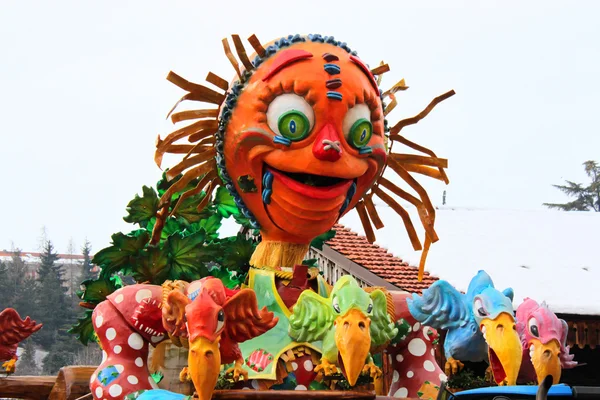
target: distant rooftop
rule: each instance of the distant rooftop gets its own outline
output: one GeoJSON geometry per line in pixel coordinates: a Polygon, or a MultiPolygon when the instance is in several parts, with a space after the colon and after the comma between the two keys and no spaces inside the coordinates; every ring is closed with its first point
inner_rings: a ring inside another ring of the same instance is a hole
{"type": "MultiPolygon", "coordinates": [[[[36,263],[40,262],[40,257],[42,253],[36,252],[31,252],[21,251],[20,255],[25,262],[36,263]]],[[[84,257],[83,255],[73,254],[58,254],[59,260],[56,262],[75,261],[83,261],[84,257]]],[[[0,261],[9,261],[13,257],[14,253],[9,251],[0,251],[0,261]]]]}
{"type": "MultiPolygon", "coordinates": [[[[436,214],[436,231],[440,240],[432,245],[425,268],[433,275],[448,281],[460,290],[465,292],[472,277],[481,269],[486,270],[491,276],[496,286],[502,289],[512,287],[515,291],[515,305],[519,305],[525,297],[547,302],[550,308],[557,313],[589,315],[600,315],[600,257],[598,245],[600,229],[600,213],[588,212],[567,212],[551,210],[509,210],[439,207],[436,214]]],[[[388,206],[378,204],[377,209],[385,227],[375,232],[378,244],[411,265],[418,265],[420,253],[413,250],[401,220],[388,206]]],[[[359,217],[355,212],[351,212],[339,222],[363,236],[364,232],[359,217]]],[[[419,219],[413,206],[405,206],[417,227],[419,219]]]]}

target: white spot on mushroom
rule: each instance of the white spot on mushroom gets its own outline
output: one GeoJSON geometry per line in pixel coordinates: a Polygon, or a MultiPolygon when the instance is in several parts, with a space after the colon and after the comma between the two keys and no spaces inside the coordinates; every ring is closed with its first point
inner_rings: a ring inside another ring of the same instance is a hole
{"type": "Polygon", "coordinates": [[[144,363],[142,358],[141,357],[137,357],[134,362],[135,362],[135,365],[139,367],[143,367],[144,363]]]}
{"type": "Polygon", "coordinates": [[[133,375],[129,375],[127,378],[127,380],[130,384],[134,385],[138,384],[139,381],[137,377],[133,375]]]}
{"type": "Polygon", "coordinates": [[[404,358],[402,354],[397,354],[396,356],[396,360],[397,362],[401,362],[405,359],[404,358]]]}
{"type": "Polygon", "coordinates": [[[96,373],[93,373],[90,379],[90,384],[91,384],[95,381],[96,377],[96,373]]]}
{"type": "Polygon", "coordinates": [[[408,396],[408,392],[407,388],[406,388],[402,387],[404,388],[400,388],[394,393],[393,397],[398,398],[405,398],[408,396]]]}
{"type": "Polygon", "coordinates": [[[115,303],[119,304],[120,303],[124,300],[124,298],[123,294],[118,294],[114,299],[115,303]]]}
{"type": "Polygon", "coordinates": [[[110,341],[112,341],[116,336],[116,330],[113,328],[108,328],[106,332],[106,338],[110,341]]]}
{"type": "Polygon", "coordinates": [[[414,372],[409,370],[406,375],[408,378],[412,378],[414,376],[414,372]]]}
{"type": "Polygon", "coordinates": [[[293,371],[296,371],[298,368],[298,364],[296,362],[292,362],[291,364],[293,371]]]}
{"type": "Polygon", "coordinates": [[[423,368],[427,371],[431,372],[435,371],[435,366],[433,362],[429,360],[426,360],[423,365],[423,368]]]}
{"type": "Polygon", "coordinates": [[[434,356],[435,356],[435,349],[431,349],[431,355],[434,356]]]}
{"type": "Polygon", "coordinates": [[[420,329],[420,325],[421,326],[419,322],[416,322],[413,327],[413,331],[415,331],[415,332],[420,329]]]}
{"type": "Polygon", "coordinates": [[[396,370],[394,370],[393,373],[393,378],[392,382],[394,383],[398,381],[399,381],[399,372],[396,370]]]}
{"type": "Polygon", "coordinates": [[[115,369],[120,373],[122,373],[124,370],[124,366],[119,364],[117,364],[116,366],[115,364],[115,369]]]}
{"type": "Polygon", "coordinates": [[[118,345],[113,348],[113,352],[116,354],[120,354],[122,350],[122,347],[118,345]]]}
{"type": "Polygon", "coordinates": [[[95,323],[97,328],[100,328],[102,326],[103,322],[103,317],[101,315],[97,315],[95,319],[95,323]]]}
{"type": "Polygon", "coordinates": [[[443,382],[443,381],[447,381],[447,376],[443,373],[442,372],[439,376],[440,381],[443,382]]]}
{"type": "Polygon", "coordinates": [[[144,343],[143,338],[139,334],[134,332],[129,336],[128,340],[128,344],[132,349],[137,350],[141,350],[143,347],[144,343]]]}
{"type": "Polygon", "coordinates": [[[408,349],[409,351],[412,355],[417,356],[421,356],[425,354],[426,350],[426,345],[424,341],[422,339],[418,338],[414,338],[409,342],[408,349]]]}
{"type": "Polygon", "coordinates": [[[122,387],[116,383],[109,388],[109,394],[113,397],[117,397],[121,395],[122,393],[122,387]]]}
{"type": "Polygon", "coordinates": [[[152,292],[148,289],[142,289],[138,290],[135,296],[136,301],[139,303],[143,301],[144,299],[153,297],[152,296],[152,292]]]}
{"type": "Polygon", "coordinates": [[[303,385],[297,385],[295,389],[296,390],[307,390],[307,387],[303,385]]]}
{"type": "Polygon", "coordinates": [[[304,363],[304,369],[309,372],[313,370],[313,364],[311,360],[305,360],[304,363]]]}
{"type": "Polygon", "coordinates": [[[102,353],[102,359],[101,364],[105,362],[107,359],[107,355],[106,351],[103,350],[102,353]]]}
{"type": "Polygon", "coordinates": [[[430,332],[430,328],[426,326],[424,327],[423,328],[423,335],[426,339],[426,340],[430,341],[429,332],[430,332]]]}
{"type": "Polygon", "coordinates": [[[101,398],[103,395],[103,390],[101,386],[98,386],[95,390],[95,394],[97,398],[101,398]]]}
{"type": "MultiPolygon", "coordinates": [[[[157,343],[163,340],[164,339],[164,335],[159,335],[161,336],[152,336],[151,338],[151,342],[153,343],[157,343]]],[[[219,345],[220,347],[220,342],[219,345]]]]}
{"type": "Polygon", "coordinates": [[[251,386],[255,389],[259,389],[259,385],[257,380],[255,379],[254,378],[251,382],[251,386]]]}

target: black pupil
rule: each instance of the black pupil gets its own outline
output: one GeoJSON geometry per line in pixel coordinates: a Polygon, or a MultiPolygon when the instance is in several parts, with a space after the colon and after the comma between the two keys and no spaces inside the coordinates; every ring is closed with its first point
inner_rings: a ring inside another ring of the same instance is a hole
{"type": "Polygon", "coordinates": [[[219,311],[218,316],[218,321],[222,321],[220,322],[224,321],[224,313],[221,309],[221,311],[219,311]]]}
{"type": "Polygon", "coordinates": [[[486,314],[485,309],[484,311],[483,307],[480,307],[478,310],[479,315],[481,316],[485,316],[486,314]]]}
{"type": "Polygon", "coordinates": [[[532,325],[531,328],[531,332],[534,336],[538,337],[539,335],[538,327],[536,325],[532,325]]]}

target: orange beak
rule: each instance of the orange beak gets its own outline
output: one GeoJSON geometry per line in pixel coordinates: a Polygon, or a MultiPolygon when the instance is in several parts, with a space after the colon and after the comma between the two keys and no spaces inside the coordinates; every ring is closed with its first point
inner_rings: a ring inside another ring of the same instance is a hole
{"type": "Polygon", "coordinates": [[[199,400],[210,400],[218,380],[221,366],[221,358],[219,346],[220,336],[213,342],[203,337],[199,337],[190,343],[188,358],[188,370],[199,398],[199,400]]]}
{"type": "Polygon", "coordinates": [[[370,350],[371,343],[370,330],[370,319],[357,309],[352,309],[343,316],[338,317],[335,322],[336,326],[335,333],[335,340],[339,353],[338,360],[341,368],[350,385],[354,387],[363,369],[370,350]]]}
{"type": "Polygon", "coordinates": [[[542,382],[547,375],[552,375],[554,384],[558,384],[560,380],[562,370],[559,357],[560,353],[560,346],[557,340],[552,340],[546,344],[542,344],[538,339],[532,339],[530,342],[529,353],[537,376],[538,382],[542,382]]]}

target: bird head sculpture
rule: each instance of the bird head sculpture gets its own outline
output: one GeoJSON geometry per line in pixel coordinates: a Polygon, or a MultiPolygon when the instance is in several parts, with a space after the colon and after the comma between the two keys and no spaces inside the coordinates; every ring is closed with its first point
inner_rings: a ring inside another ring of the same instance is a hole
{"type": "Polygon", "coordinates": [[[325,298],[311,291],[304,291],[300,296],[289,319],[290,323],[289,334],[297,342],[323,341],[322,363],[314,369],[327,375],[336,374],[338,365],[351,386],[355,385],[361,373],[365,372],[375,377],[381,373],[374,364],[370,356],[371,351],[386,344],[397,334],[397,330],[388,313],[386,295],[380,290],[375,290],[370,293],[365,292],[351,275],[345,275],[336,282],[329,297],[325,298]]]}
{"type": "Polygon", "coordinates": [[[254,290],[242,289],[229,297],[221,280],[214,278],[206,278],[189,284],[188,294],[175,290],[168,294],[167,301],[163,311],[163,318],[170,333],[188,338],[189,348],[187,375],[192,381],[200,400],[210,400],[216,384],[222,364],[237,363],[232,370],[236,378],[241,375],[248,375],[242,370],[243,360],[237,343],[254,338],[274,327],[279,320],[264,308],[259,310],[254,290]]]}
{"type": "Polygon", "coordinates": [[[527,298],[516,310],[517,328],[521,338],[523,350],[523,364],[532,365],[538,382],[542,382],[546,376],[551,375],[555,384],[559,384],[562,370],[575,367],[578,363],[573,360],[574,356],[569,353],[569,348],[566,344],[568,329],[566,321],[558,318],[548,307],[545,303],[539,304],[534,300],[527,298]]]}

